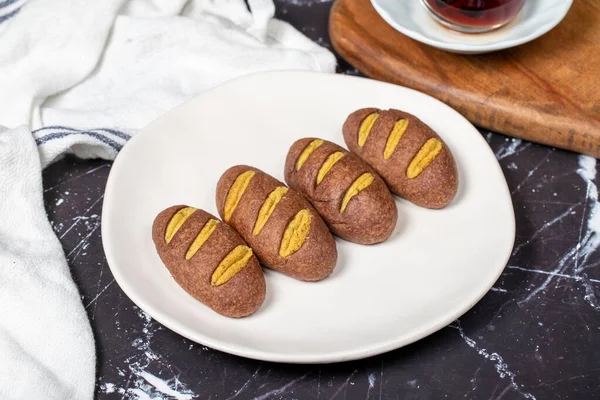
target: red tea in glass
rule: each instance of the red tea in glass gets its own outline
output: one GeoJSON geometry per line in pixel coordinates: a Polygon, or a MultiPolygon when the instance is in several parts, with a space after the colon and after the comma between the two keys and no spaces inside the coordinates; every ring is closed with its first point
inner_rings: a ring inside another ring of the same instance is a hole
{"type": "Polygon", "coordinates": [[[427,9],[429,10],[437,21],[450,28],[461,31],[474,33],[479,32],[483,32],[498,28],[514,19],[524,5],[525,0],[422,0],[427,9]]]}

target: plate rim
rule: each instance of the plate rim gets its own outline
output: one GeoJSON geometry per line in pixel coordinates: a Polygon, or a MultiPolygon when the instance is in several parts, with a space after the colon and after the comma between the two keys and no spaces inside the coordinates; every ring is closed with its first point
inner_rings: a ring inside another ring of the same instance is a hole
{"type": "MultiPolygon", "coordinates": [[[[438,41],[406,27],[391,16],[385,8],[380,3],[381,0],[370,0],[371,4],[379,15],[386,23],[399,32],[415,40],[433,47],[443,50],[460,54],[480,54],[502,50],[518,46],[534,40],[544,35],[554,28],[565,18],[573,3],[573,0],[564,0],[564,7],[559,19],[557,13],[557,18],[550,23],[540,26],[529,34],[519,38],[510,40],[506,40],[490,44],[480,44],[459,42],[453,43],[438,41]]],[[[478,35],[486,35],[484,33],[478,35]]]]}
{"type": "Polygon", "coordinates": [[[294,364],[324,364],[361,359],[385,353],[406,346],[426,337],[443,328],[467,312],[486,295],[505,269],[512,254],[516,237],[516,222],[513,203],[509,188],[501,168],[492,150],[478,130],[466,118],[446,104],[427,94],[402,86],[355,76],[299,70],[257,72],[232,79],[197,95],[159,116],[139,131],[134,137],[129,140],[117,156],[110,170],[105,189],[103,202],[101,231],[103,248],[108,265],[114,278],[121,289],[136,306],[167,328],[188,339],[214,349],[238,356],[264,361],[294,364]],[[466,122],[476,134],[473,140],[480,140],[485,143],[487,150],[496,161],[493,166],[500,171],[505,197],[505,201],[509,204],[512,218],[508,220],[512,244],[492,280],[483,286],[463,305],[446,314],[440,316],[427,327],[406,337],[402,337],[391,340],[385,340],[373,345],[355,349],[315,354],[296,354],[257,350],[251,347],[214,340],[198,332],[188,329],[176,319],[169,316],[158,309],[148,305],[141,295],[138,295],[133,285],[122,275],[120,268],[115,267],[118,263],[113,256],[112,245],[109,236],[110,219],[104,217],[112,212],[113,202],[109,201],[115,191],[115,180],[121,164],[133,147],[131,143],[139,142],[155,123],[178,111],[178,109],[225,86],[234,85],[240,80],[253,79],[275,75],[289,75],[292,79],[297,75],[312,76],[325,76],[329,79],[360,80],[369,82],[376,85],[392,86],[426,98],[448,109],[466,122]]]}

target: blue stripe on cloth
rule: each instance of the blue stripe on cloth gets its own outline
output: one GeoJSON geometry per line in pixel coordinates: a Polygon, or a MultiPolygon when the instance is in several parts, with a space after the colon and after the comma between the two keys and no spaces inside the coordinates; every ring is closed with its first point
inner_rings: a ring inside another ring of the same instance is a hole
{"type": "Polygon", "coordinates": [[[15,3],[20,0],[3,0],[5,1],[0,1],[0,8],[4,8],[15,3]]]}
{"type": "Polygon", "coordinates": [[[114,149],[118,152],[122,149],[122,145],[111,139],[101,134],[95,132],[83,131],[76,132],[58,132],[49,134],[40,138],[35,139],[38,146],[43,144],[51,140],[58,139],[73,135],[85,135],[93,138],[98,140],[103,143],[108,145],[114,149]]]}
{"type": "Polygon", "coordinates": [[[114,135],[123,139],[127,140],[131,139],[131,135],[127,134],[123,132],[112,129],[103,128],[100,128],[92,130],[99,130],[108,132],[114,135]]]}
{"type": "Polygon", "coordinates": [[[20,7],[2,16],[0,16],[0,24],[13,17],[20,11],[22,7],[20,7]]]}
{"type": "MultiPolygon", "coordinates": [[[[101,131],[105,131],[125,140],[131,139],[131,135],[125,133],[114,129],[102,128],[96,128],[94,129],[90,129],[85,132],[101,131]]],[[[64,126],[52,125],[54,126],[49,126],[37,129],[31,133],[35,133],[42,131],[47,130],[63,130],[75,132],[83,132],[85,131],[81,130],[64,126]]]]}

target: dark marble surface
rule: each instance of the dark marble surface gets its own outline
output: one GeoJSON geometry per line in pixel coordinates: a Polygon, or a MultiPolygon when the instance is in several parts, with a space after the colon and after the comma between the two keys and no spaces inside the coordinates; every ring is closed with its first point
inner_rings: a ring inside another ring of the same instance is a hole
{"type": "MultiPolygon", "coordinates": [[[[133,305],[115,282],[104,257],[99,229],[104,187],[111,164],[103,161],[83,161],[70,158],[54,164],[43,173],[47,212],[62,243],[91,322],[97,343],[98,365],[97,398],[106,399],[353,399],[595,399],[600,395],[600,252],[596,251],[600,244],[596,160],[482,131],[499,160],[512,193],[517,221],[516,247],[507,267],[494,287],[474,308],[448,327],[410,346],[369,359],[332,365],[286,365],[250,360],[214,351],[185,339],[163,327],[133,305]]],[[[278,16],[292,23],[315,41],[328,46],[326,26],[330,2],[321,0],[277,0],[278,16]]],[[[356,70],[342,62],[340,72],[356,74],[356,70]]]]}

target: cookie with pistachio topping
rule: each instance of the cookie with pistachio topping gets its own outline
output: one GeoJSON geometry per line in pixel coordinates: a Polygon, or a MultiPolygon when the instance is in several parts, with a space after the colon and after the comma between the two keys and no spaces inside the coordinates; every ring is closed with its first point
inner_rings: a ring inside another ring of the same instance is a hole
{"type": "Polygon", "coordinates": [[[288,185],[304,195],[323,218],[333,233],[346,240],[362,244],[372,244],[381,242],[390,237],[396,225],[398,213],[395,201],[385,184],[375,171],[356,156],[334,143],[316,138],[304,138],[295,142],[288,151],[285,167],[285,179],[288,185]]]}
{"type": "Polygon", "coordinates": [[[414,115],[396,109],[384,110],[373,108],[362,108],[350,114],[343,125],[343,134],[345,142],[350,150],[373,168],[384,180],[392,192],[420,206],[437,209],[449,205],[456,195],[458,187],[458,170],[454,159],[447,145],[433,130],[414,115]]]}
{"type": "Polygon", "coordinates": [[[175,280],[186,292],[218,313],[230,317],[245,317],[255,312],[263,303],[266,293],[266,285],[264,275],[253,251],[233,229],[214,216],[202,210],[183,205],[177,205],[168,208],[159,213],[153,222],[152,237],[159,256],[175,280]]]}
{"type": "Polygon", "coordinates": [[[216,196],[217,209],[222,218],[236,230],[253,249],[262,265],[300,280],[311,281],[318,281],[330,275],[334,269],[337,261],[337,252],[334,238],[319,215],[302,195],[266,173],[256,168],[244,165],[239,165],[230,168],[222,174],[217,185],[216,196]]]}

